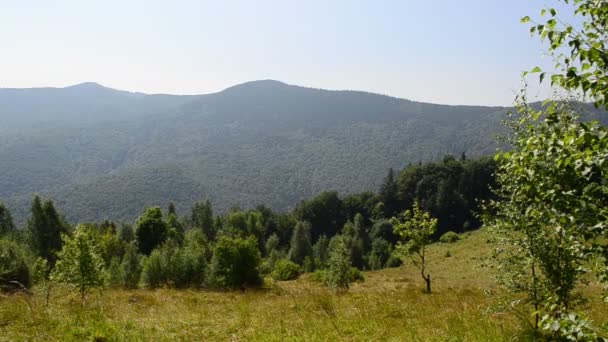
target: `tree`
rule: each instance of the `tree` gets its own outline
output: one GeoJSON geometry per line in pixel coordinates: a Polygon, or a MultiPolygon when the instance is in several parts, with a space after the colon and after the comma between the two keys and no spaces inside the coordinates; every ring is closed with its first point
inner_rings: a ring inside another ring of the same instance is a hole
{"type": "Polygon", "coordinates": [[[317,241],[312,247],[315,266],[318,268],[326,268],[329,258],[329,243],[330,239],[325,235],[321,235],[317,241]]]}
{"type": "Polygon", "coordinates": [[[160,207],[150,207],[145,209],[144,213],[139,217],[136,223],[136,229],[135,233],[137,238],[139,248],[141,253],[148,256],[152,251],[155,248],[164,242],[167,236],[167,228],[162,216],[162,212],[160,207]]]}
{"type": "Polygon", "coordinates": [[[384,180],[381,187],[378,195],[380,200],[384,205],[384,211],[385,217],[391,217],[397,211],[398,207],[398,189],[394,174],[394,169],[390,168],[387,175],[384,180]]]}
{"type": "Polygon", "coordinates": [[[294,230],[291,241],[290,248],[288,255],[288,259],[293,262],[301,266],[303,265],[306,257],[312,256],[312,250],[310,228],[310,224],[303,222],[298,222],[294,230]]]}
{"type": "Polygon", "coordinates": [[[431,275],[426,272],[426,264],[427,260],[426,249],[431,242],[431,238],[435,232],[437,227],[437,219],[431,217],[429,213],[422,210],[416,200],[412,210],[406,210],[402,216],[401,220],[395,217],[391,221],[394,227],[395,234],[401,238],[397,248],[403,255],[411,258],[415,266],[420,269],[421,275],[426,284],[426,292],[431,294],[431,275]]]}
{"type": "Polygon", "coordinates": [[[347,222],[344,227],[342,233],[343,240],[346,246],[349,251],[352,265],[360,269],[364,269],[364,259],[365,249],[363,235],[361,224],[354,224],[350,222],[347,222]]]}
{"type": "MultiPolygon", "coordinates": [[[[581,106],[571,101],[545,101],[541,107],[528,104],[524,91],[516,100],[517,112],[508,124],[512,134],[506,138],[512,147],[512,151],[499,153],[496,157],[499,163],[497,199],[490,207],[495,213],[492,223],[500,237],[497,259],[502,270],[501,279],[511,290],[528,293],[528,300],[535,306],[536,324],[551,334],[553,339],[594,339],[595,334],[589,329],[589,322],[573,312],[577,303],[573,291],[589,271],[587,265],[592,264],[600,281],[608,281],[608,256],[604,245],[600,242],[608,236],[608,187],[605,181],[608,175],[608,131],[595,122],[583,122],[581,106]],[[573,326],[577,326],[577,334],[573,336],[573,326]]],[[[541,10],[541,17],[550,16],[544,23],[534,23],[529,32],[549,43],[548,51],[557,62],[550,81],[553,88],[572,99],[593,99],[596,106],[607,106],[608,92],[608,60],[605,46],[608,36],[608,8],[604,1],[575,0],[563,2],[572,5],[573,13],[580,25],[576,27],[563,23],[554,7],[541,10]]],[[[539,78],[542,83],[547,73],[536,67],[529,73],[540,73],[539,78]]],[[[525,16],[521,22],[530,22],[532,18],[525,16]]]]}
{"type": "Polygon", "coordinates": [[[78,226],[75,230],[72,236],[66,234],[62,234],[63,246],[61,250],[58,254],[58,259],[55,268],[52,272],[51,278],[55,281],[67,283],[77,288],[81,294],[81,298],[84,303],[86,292],[91,288],[103,286],[104,282],[104,262],[102,257],[98,250],[94,236],[88,229],[83,226],[78,226]]]}
{"type": "Polygon", "coordinates": [[[140,261],[140,257],[137,251],[137,249],[132,243],[127,245],[123,258],[120,265],[122,280],[122,285],[126,288],[136,288],[138,284],[140,277],[141,272],[140,261]]]}
{"type": "Polygon", "coordinates": [[[251,237],[245,239],[241,238],[234,238],[226,236],[219,236],[215,245],[210,267],[208,283],[212,286],[230,288],[243,288],[249,286],[257,286],[261,284],[262,280],[258,268],[260,264],[261,258],[256,239],[251,237]]]}
{"type": "Polygon", "coordinates": [[[62,243],[61,234],[67,232],[67,227],[56,211],[52,201],[47,200],[43,205],[39,196],[35,196],[31,208],[31,216],[28,222],[28,228],[31,234],[31,240],[33,247],[37,254],[48,261],[51,268],[54,267],[56,260],[56,253],[61,249],[62,243]]]}
{"type": "Polygon", "coordinates": [[[341,291],[348,290],[351,279],[350,273],[351,267],[351,259],[350,252],[344,240],[341,236],[337,236],[335,242],[332,247],[328,264],[328,269],[325,282],[328,287],[341,291]]]}
{"type": "Polygon", "coordinates": [[[200,229],[205,235],[208,241],[214,241],[216,236],[217,229],[220,229],[214,223],[213,211],[212,206],[209,200],[207,200],[203,203],[197,203],[192,207],[191,214],[191,224],[195,227],[200,229]]]}
{"type": "Polygon", "coordinates": [[[333,236],[337,234],[346,222],[343,203],[339,197],[337,192],[333,191],[325,191],[313,198],[299,203],[294,212],[294,216],[300,221],[305,221],[310,223],[311,227],[311,240],[313,243],[322,235],[333,236]]]}
{"type": "Polygon", "coordinates": [[[4,204],[0,202],[0,237],[8,234],[14,231],[16,229],[15,228],[10,211],[8,209],[4,204]]]}

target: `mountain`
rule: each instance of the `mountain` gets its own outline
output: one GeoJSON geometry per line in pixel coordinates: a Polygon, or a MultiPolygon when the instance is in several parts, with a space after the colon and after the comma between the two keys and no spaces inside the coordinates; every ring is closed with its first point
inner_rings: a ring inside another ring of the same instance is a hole
{"type": "Polygon", "coordinates": [[[65,88],[0,89],[0,198],[9,204],[18,222],[24,223],[33,193],[53,198],[71,222],[107,219],[132,220],[148,205],[165,205],[172,200],[182,214],[195,201],[209,198],[219,212],[234,206],[248,207],[263,203],[279,210],[290,209],[301,200],[328,189],[349,192],[376,190],[389,167],[402,168],[408,164],[438,159],[447,154],[478,156],[495,152],[495,137],[507,109],[502,107],[453,106],[424,103],[358,91],[332,91],[295,86],[271,80],[243,83],[213,94],[189,96],[151,95],[114,90],[94,83],[87,83],[65,88]]]}

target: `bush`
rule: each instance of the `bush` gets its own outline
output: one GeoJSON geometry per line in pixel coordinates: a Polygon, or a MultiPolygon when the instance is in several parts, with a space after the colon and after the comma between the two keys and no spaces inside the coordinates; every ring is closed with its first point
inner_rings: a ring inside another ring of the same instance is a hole
{"type": "Polygon", "coordinates": [[[297,278],[300,274],[301,270],[300,266],[286,259],[283,259],[276,262],[274,269],[272,273],[272,278],[276,280],[286,281],[289,280],[293,280],[297,278]]]}
{"type": "Polygon", "coordinates": [[[362,272],[358,269],[355,267],[351,267],[349,272],[348,279],[349,277],[349,282],[363,282],[365,279],[363,272],[362,272]]]}
{"type": "Polygon", "coordinates": [[[214,287],[231,288],[250,286],[258,286],[263,282],[259,272],[259,267],[261,259],[260,253],[256,239],[252,236],[246,239],[221,236],[216,242],[209,272],[208,284],[214,287]]]}
{"type": "MultiPolygon", "coordinates": [[[[358,269],[354,267],[351,267],[347,275],[349,283],[358,282],[363,282],[365,279],[363,272],[358,269]]],[[[327,283],[328,274],[327,270],[317,270],[310,275],[310,280],[317,282],[323,283],[327,283]]]]}
{"type": "Polygon", "coordinates": [[[26,261],[25,251],[17,244],[15,242],[4,239],[0,239],[0,290],[10,290],[19,288],[18,284],[13,283],[17,282],[26,287],[30,287],[30,271],[26,261]]]}
{"type": "Polygon", "coordinates": [[[456,233],[452,231],[448,231],[450,232],[447,232],[440,237],[440,242],[445,243],[453,243],[460,240],[460,236],[456,233]]]}

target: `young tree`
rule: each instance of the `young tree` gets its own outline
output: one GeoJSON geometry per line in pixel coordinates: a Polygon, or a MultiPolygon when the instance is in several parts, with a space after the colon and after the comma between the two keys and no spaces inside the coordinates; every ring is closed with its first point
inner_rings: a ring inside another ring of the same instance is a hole
{"type": "Polygon", "coordinates": [[[77,288],[81,294],[81,298],[84,304],[86,292],[91,288],[103,286],[105,280],[104,263],[103,259],[98,250],[94,236],[88,229],[83,226],[78,226],[75,230],[72,236],[66,234],[62,234],[63,246],[61,250],[58,254],[58,260],[50,278],[55,281],[67,283],[77,288]]]}
{"type": "Polygon", "coordinates": [[[310,228],[310,224],[303,222],[297,222],[291,241],[290,248],[288,255],[288,259],[293,262],[301,266],[302,266],[306,257],[312,256],[312,250],[310,228]]]}
{"type": "Polygon", "coordinates": [[[150,207],[145,209],[144,213],[138,219],[136,223],[136,231],[135,231],[139,248],[142,254],[149,255],[153,249],[162,244],[165,240],[167,236],[167,228],[162,216],[162,212],[160,207],[150,207]]]}
{"type": "Polygon", "coordinates": [[[405,256],[410,257],[414,264],[420,269],[421,275],[426,284],[426,292],[431,294],[431,275],[426,272],[426,264],[427,260],[426,249],[432,236],[435,232],[437,227],[437,219],[431,217],[429,213],[423,211],[420,207],[417,201],[415,201],[412,210],[406,210],[403,215],[401,220],[394,218],[391,221],[394,227],[394,232],[401,240],[396,248],[405,256]]]}
{"type": "Polygon", "coordinates": [[[325,282],[327,286],[338,291],[344,291],[348,290],[351,279],[350,273],[351,271],[351,259],[350,252],[344,240],[341,236],[336,236],[330,254],[325,282]]]}
{"type": "Polygon", "coordinates": [[[4,204],[0,202],[0,237],[8,234],[14,231],[16,229],[15,228],[10,211],[8,209],[4,204]]]}
{"type": "MultiPolygon", "coordinates": [[[[593,339],[595,335],[589,328],[589,322],[572,313],[577,302],[573,291],[588,271],[588,265],[595,265],[600,280],[608,281],[608,273],[606,249],[600,241],[608,236],[608,186],[605,181],[608,176],[608,131],[595,122],[581,122],[582,106],[568,101],[545,102],[541,108],[528,104],[526,97],[522,94],[516,101],[518,111],[515,119],[507,124],[513,131],[508,140],[513,147],[511,151],[498,154],[499,168],[497,174],[499,200],[490,206],[496,214],[494,221],[490,221],[501,235],[498,258],[503,282],[516,291],[527,291],[528,299],[535,307],[537,325],[550,332],[553,339],[593,339]]],[[[551,81],[553,88],[576,99],[592,98],[597,106],[606,106],[608,97],[608,62],[605,44],[608,40],[608,8],[604,1],[574,0],[564,2],[573,6],[577,27],[565,24],[554,8],[544,8],[540,15],[550,17],[543,23],[534,23],[530,31],[549,43],[549,52],[557,62],[551,81]]],[[[530,73],[539,73],[541,83],[547,74],[537,67],[530,73]]],[[[531,17],[524,17],[521,22],[531,22],[531,17]]]]}

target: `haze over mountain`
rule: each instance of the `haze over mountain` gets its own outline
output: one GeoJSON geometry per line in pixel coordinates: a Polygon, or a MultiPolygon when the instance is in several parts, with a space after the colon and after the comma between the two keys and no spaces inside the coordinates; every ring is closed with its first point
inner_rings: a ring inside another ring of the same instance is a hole
{"type": "Polygon", "coordinates": [[[160,205],[172,200],[183,213],[196,200],[211,199],[217,209],[224,210],[236,205],[244,207],[265,204],[279,210],[291,208],[300,200],[327,189],[349,192],[376,190],[380,179],[390,167],[401,168],[411,163],[438,159],[447,154],[459,155],[464,152],[471,157],[494,153],[495,136],[506,111],[504,107],[452,106],[423,103],[358,91],[332,91],[295,86],[271,80],[244,83],[214,94],[190,96],[152,95],[114,90],[91,82],[64,88],[0,89],[0,196],[14,211],[17,221],[24,222],[33,193],[51,197],[71,222],[107,219],[120,220],[135,219],[145,206],[160,205]]]}

